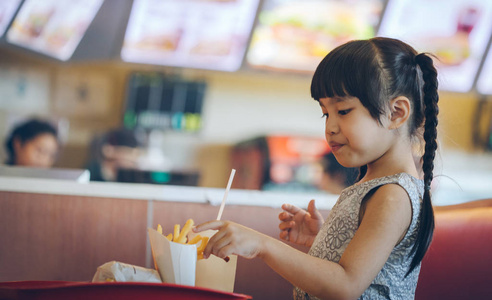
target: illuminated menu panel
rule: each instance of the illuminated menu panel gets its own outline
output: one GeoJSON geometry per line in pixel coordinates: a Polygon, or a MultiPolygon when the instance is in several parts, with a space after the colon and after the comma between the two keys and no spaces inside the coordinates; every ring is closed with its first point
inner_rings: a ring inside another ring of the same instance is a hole
{"type": "Polygon", "coordinates": [[[477,84],[477,89],[479,93],[492,95],[492,47],[488,52],[486,60],[483,67],[479,78],[477,84]]]}
{"type": "Polygon", "coordinates": [[[171,66],[229,71],[235,71],[241,66],[251,29],[254,21],[259,0],[134,0],[121,54],[123,60],[129,62],[164,65],[171,66]]]}
{"type": "Polygon", "coordinates": [[[0,35],[1,37],[4,33],[14,14],[21,0],[2,0],[4,1],[0,1],[0,35]]]}
{"type": "Polygon", "coordinates": [[[8,42],[28,48],[56,58],[64,61],[69,59],[72,55],[103,2],[103,0],[73,0],[69,1],[49,0],[26,0],[24,3],[7,33],[7,38],[8,42]]]}
{"type": "Polygon", "coordinates": [[[461,92],[467,92],[471,89],[483,55],[492,32],[492,1],[474,0],[403,0],[393,1],[389,0],[378,35],[401,39],[413,46],[418,52],[431,52],[439,58],[435,60],[439,74],[439,85],[442,90],[461,92]]]}
{"type": "Polygon", "coordinates": [[[292,70],[313,72],[324,56],[334,48],[350,40],[357,39],[367,39],[375,36],[375,31],[381,17],[383,5],[383,0],[266,0],[259,15],[258,24],[255,29],[247,56],[247,63],[254,68],[284,70],[292,70]]]}

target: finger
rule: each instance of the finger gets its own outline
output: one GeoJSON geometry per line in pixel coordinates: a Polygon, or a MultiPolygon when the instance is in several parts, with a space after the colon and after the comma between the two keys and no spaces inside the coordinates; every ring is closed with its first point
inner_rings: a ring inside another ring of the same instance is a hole
{"type": "Polygon", "coordinates": [[[289,213],[284,211],[279,214],[279,219],[282,221],[290,221],[293,217],[293,215],[289,213]]]}
{"type": "Polygon", "coordinates": [[[280,238],[284,240],[289,241],[289,232],[287,231],[281,231],[279,237],[280,235],[280,238]]]}
{"type": "Polygon", "coordinates": [[[193,232],[197,233],[203,231],[211,229],[212,230],[218,230],[224,225],[224,221],[212,220],[214,221],[210,221],[200,224],[193,228],[193,232]]]}
{"type": "Polygon", "coordinates": [[[287,222],[283,222],[279,224],[279,229],[282,230],[286,230],[290,229],[295,226],[295,222],[294,221],[291,221],[287,222]]]}
{"type": "Polygon", "coordinates": [[[315,205],[315,201],[313,198],[309,203],[308,208],[308,212],[309,212],[312,219],[318,219],[320,218],[320,214],[315,205]]]}
{"type": "Polygon", "coordinates": [[[204,258],[208,258],[212,251],[215,244],[216,243],[224,237],[226,233],[224,231],[220,231],[220,230],[214,234],[209,240],[204,250],[203,249],[204,257],[204,258]]]}
{"type": "Polygon", "coordinates": [[[298,212],[302,210],[298,207],[290,204],[283,204],[282,207],[282,209],[292,214],[296,214],[298,212]]]}
{"type": "Polygon", "coordinates": [[[226,236],[225,236],[219,240],[215,243],[214,244],[211,251],[211,254],[213,254],[221,258],[225,258],[226,254],[223,255],[223,248],[231,244],[231,239],[226,236]]]}

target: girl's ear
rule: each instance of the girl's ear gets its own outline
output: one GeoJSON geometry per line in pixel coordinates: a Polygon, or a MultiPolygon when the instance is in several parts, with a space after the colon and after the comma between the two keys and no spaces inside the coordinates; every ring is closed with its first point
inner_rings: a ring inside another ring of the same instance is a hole
{"type": "Polygon", "coordinates": [[[410,101],[407,97],[403,96],[398,96],[390,101],[390,120],[389,129],[397,129],[401,127],[410,117],[411,109],[410,101]]]}

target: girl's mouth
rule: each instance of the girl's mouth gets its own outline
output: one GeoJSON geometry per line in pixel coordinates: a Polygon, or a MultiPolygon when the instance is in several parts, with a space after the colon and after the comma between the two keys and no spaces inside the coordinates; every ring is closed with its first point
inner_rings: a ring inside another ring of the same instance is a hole
{"type": "Polygon", "coordinates": [[[332,142],[333,143],[329,143],[330,147],[333,153],[334,152],[335,152],[339,150],[343,145],[338,143],[332,142]]]}

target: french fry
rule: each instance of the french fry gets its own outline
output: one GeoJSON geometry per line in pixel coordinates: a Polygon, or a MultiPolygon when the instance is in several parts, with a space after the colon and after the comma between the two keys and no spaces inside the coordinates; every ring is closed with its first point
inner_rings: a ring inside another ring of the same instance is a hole
{"type": "Polygon", "coordinates": [[[175,224],[174,227],[174,237],[173,242],[177,242],[178,238],[179,238],[180,230],[180,226],[179,224],[175,224]]]}
{"type": "Polygon", "coordinates": [[[189,241],[188,240],[188,244],[196,244],[202,240],[202,236],[200,235],[196,235],[194,238],[189,241]]]}
{"type": "Polygon", "coordinates": [[[210,237],[202,237],[202,241],[200,245],[200,246],[197,247],[197,252],[199,253],[203,253],[203,251],[205,248],[208,242],[209,238],[210,237]]]}
{"type": "Polygon", "coordinates": [[[183,227],[176,242],[184,244],[186,243],[188,233],[191,231],[193,224],[194,226],[194,222],[192,219],[188,219],[183,227]]]}
{"type": "MultiPolygon", "coordinates": [[[[209,240],[209,237],[202,237],[201,235],[197,235],[190,240],[187,237],[193,226],[195,222],[191,219],[188,219],[184,225],[182,230],[180,230],[180,225],[175,223],[174,228],[174,232],[167,235],[166,238],[170,241],[183,244],[193,245],[197,245],[197,260],[203,259],[203,252],[209,240]]],[[[157,231],[162,234],[162,226],[158,223],[157,231]]]]}

